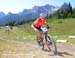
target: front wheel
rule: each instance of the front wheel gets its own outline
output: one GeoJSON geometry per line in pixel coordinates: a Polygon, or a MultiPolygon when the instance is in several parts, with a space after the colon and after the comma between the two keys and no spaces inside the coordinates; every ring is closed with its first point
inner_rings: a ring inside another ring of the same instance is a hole
{"type": "Polygon", "coordinates": [[[48,43],[49,46],[48,47],[50,46],[52,52],[53,51],[55,55],[57,52],[57,48],[55,40],[52,40],[54,39],[50,36],[46,36],[45,38],[48,43]]]}

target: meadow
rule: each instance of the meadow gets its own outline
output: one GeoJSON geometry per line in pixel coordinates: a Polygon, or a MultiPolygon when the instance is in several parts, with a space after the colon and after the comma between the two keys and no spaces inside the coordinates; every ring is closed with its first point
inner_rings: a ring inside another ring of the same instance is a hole
{"type": "MultiPolygon", "coordinates": [[[[8,32],[6,27],[1,28],[0,31],[0,58],[17,58],[15,57],[24,58],[28,58],[26,57],[33,58],[46,58],[48,55],[49,54],[43,51],[40,51],[39,47],[36,46],[36,35],[37,37],[36,31],[35,33],[31,27],[32,22],[33,23],[33,21],[31,22],[28,22],[22,25],[14,26],[13,25],[13,29],[10,29],[9,32],[8,32]],[[37,52],[38,50],[38,54],[37,52]]],[[[47,21],[51,28],[49,30],[49,34],[56,37],[53,37],[54,40],[63,39],[68,40],[68,42],[66,43],[61,43],[57,43],[58,47],[58,50],[61,50],[62,48],[62,47],[63,45],[63,49],[66,50],[68,50],[68,52],[66,52],[74,55],[74,49],[73,49],[75,45],[74,46],[75,42],[75,38],[68,38],[68,36],[74,36],[75,34],[75,19],[72,18],[68,19],[49,19],[51,18],[47,19],[47,21]],[[60,44],[62,45],[61,47],[60,48],[60,44]],[[69,51],[73,50],[72,51],[72,52],[69,51]],[[66,44],[66,48],[65,46],[66,44]]],[[[70,57],[68,56],[66,56],[67,55],[65,54],[62,55],[65,55],[65,58],[66,57],[70,57]]],[[[52,57],[53,58],[53,56],[49,56],[52,57]]],[[[74,56],[71,57],[72,58],[74,56]]]]}
{"type": "MultiPolygon", "coordinates": [[[[69,43],[75,43],[75,39],[71,39],[67,37],[70,36],[74,36],[75,34],[75,18],[59,19],[54,19],[48,18],[47,21],[50,27],[49,32],[49,34],[53,36],[57,36],[57,38],[54,38],[55,40],[60,39],[65,39],[69,41],[69,43]]],[[[8,32],[7,33],[6,28],[4,28],[0,29],[0,36],[1,40],[2,38],[8,40],[17,40],[18,41],[29,42],[27,41],[31,42],[35,42],[36,36],[37,35],[36,32],[35,33],[31,27],[31,23],[32,25],[33,21],[30,22],[28,22],[22,25],[14,26],[12,27],[14,28],[9,31],[9,35],[8,32]]]]}

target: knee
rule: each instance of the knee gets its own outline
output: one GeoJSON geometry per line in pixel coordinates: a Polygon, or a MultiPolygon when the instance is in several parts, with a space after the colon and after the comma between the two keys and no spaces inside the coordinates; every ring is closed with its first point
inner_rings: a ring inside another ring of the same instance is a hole
{"type": "Polygon", "coordinates": [[[38,33],[38,37],[41,37],[41,35],[42,34],[38,33]]]}

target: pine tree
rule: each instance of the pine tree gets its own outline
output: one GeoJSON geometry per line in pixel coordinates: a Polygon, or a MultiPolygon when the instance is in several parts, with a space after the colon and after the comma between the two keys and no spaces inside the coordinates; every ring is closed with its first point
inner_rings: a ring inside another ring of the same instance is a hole
{"type": "Polygon", "coordinates": [[[75,18],[75,9],[74,7],[72,17],[75,18]]]}
{"type": "Polygon", "coordinates": [[[71,4],[69,2],[69,4],[66,10],[67,14],[66,13],[67,17],[67,18],[72,17],[72,13],[73,13],[71,4]]]}

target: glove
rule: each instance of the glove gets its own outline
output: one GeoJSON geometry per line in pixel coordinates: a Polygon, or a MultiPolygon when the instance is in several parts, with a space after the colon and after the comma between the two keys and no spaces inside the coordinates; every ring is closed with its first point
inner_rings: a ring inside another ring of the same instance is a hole
{"type": "Polygon", "coordinates": [[[47,29],[51,28],[49,27],[48,25],[47,29]]]}

